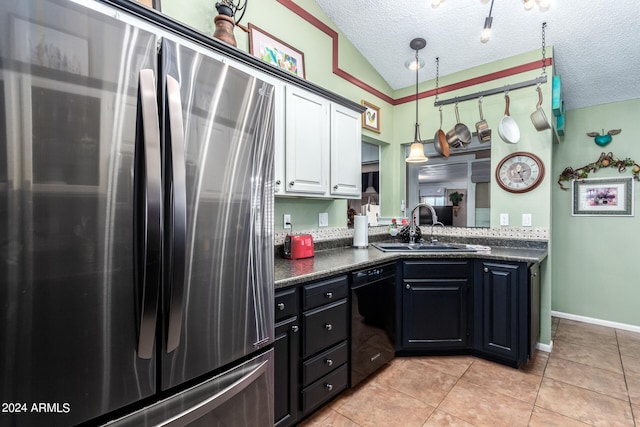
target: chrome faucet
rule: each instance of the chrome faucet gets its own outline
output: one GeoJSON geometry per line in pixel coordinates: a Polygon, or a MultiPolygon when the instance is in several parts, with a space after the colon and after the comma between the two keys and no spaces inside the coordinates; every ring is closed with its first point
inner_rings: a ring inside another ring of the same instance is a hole
{"type": "Polygon", "coordinates": [[[432,218],[431,232],[430,241],[432,243],[434,242],[433,233],[433,229],[434,225],[439,225],[444,227],[444,224],[438,221],[437,215],[434,208],[430,204],[426,203],[418,203],[412,210],[410,214],[410,222],[409,243],[412,244],[416,243],[415,238],[416,234],[415,229],[416,226],[414,212],[421,207],[427,207],[430,211],[432,218]]]}

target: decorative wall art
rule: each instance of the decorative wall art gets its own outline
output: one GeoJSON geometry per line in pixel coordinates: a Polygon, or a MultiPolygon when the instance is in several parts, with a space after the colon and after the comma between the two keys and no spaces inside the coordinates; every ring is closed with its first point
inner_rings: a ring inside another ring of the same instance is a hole
{"type": "Polygon", "coordinates": [[[302,52],[257,27],[249,22],[250,53],[266,62],[291,73],[301,78],[305,78],[304,56],[302,52]]]}
{"type": "Polygon", "coordinates": [[[614,167],[618,169],[618,172],[623,173],[629,167],[634,179],[636,180],[640,180],[640,165],[630,158],[620,159],[615,159],[611,152],[607,153],[602,152],[598,160],[587,165],[575,169],[571,167],[566,167],[560,175],[558,181],[559,186],[564,190],[568,190],[568,188],[563,186],[562,182],[566,181],[584,179],[588,178],[590,172],[596,173],[600,168],[614,167]]]}
{"type": "Polygon", "coordinates": [[[369,130],[379,133],[381,132],[380,121],[380,108],[366,101],[362,100],[361,103],[367,108],[362,114],[362,127],[369,130]]]}
{"type": "Polygon", "coordinates": [[[605,178],[577,180],[572,181],[573,197],[573,203],[572,216],[634,216],[634,180],[630,177],[624,178],[605,178]]]}
{"type": "Polygon", "coordinates": [[[35,65],[83,76],[88,76],[89,70],[88,41],[71,34],[36,24],[19,18],[14,18],[13,27],[15,55],[18,60],[35,65]]]}

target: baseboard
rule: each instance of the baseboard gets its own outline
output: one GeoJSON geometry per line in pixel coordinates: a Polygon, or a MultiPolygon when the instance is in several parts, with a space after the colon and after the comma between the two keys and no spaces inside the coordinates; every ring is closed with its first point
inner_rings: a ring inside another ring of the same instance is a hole
{"type": "Polygon", "coordinates": [[[551,316],[566,319],[608,327],[640,333],[640,326],[631,325],[599,319],[594,318],[555,311],[551,311],[551,316]]]}
{"type": "Polygon", "coordinates": [[[553,352],[552,351],[553,345],[553,341],[551,341],[550,344],[545,344],[538,342],[536,345],[536,349],[542,351],[549,353],[553,352]]]}

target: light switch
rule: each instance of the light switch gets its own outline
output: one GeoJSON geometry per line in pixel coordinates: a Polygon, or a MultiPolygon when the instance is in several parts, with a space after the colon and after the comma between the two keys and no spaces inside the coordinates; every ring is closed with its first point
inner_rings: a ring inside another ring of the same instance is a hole
{"type": "Polygon", "coordinates": [[[509,214],[507,213],[501,213],[500,216],[500,225],[503,226],[508,226],[509,224],[509,214]]]}
{"type": "Polygon", "coordinates": [[[525,227],[531,227],[532,225],[532,215],[529,213],[526,213],[522,214],[522,226],[525,227]]]}
{"type": "Polygon", "coordinates": [[[283,214],[283,228],[286,229],[291,229],[291,215],[289,214],[283,214]]]}

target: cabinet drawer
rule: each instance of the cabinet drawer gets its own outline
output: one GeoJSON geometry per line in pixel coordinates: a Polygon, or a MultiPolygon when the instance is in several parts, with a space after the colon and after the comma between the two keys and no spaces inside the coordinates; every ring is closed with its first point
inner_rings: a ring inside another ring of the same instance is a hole
{"type": "Polygon", "coordinates": [[[304,362],[302,372],[303,386],[306,386],[320,378],[336,368],[337,367],[347,362],[348,358],[348,348],[346,342],[343,341],[342,343],[304,362]]]}
{"type": "Polygon", "coordinates": [[[348,291],[348,285],[347,276],[345,275],[303,286],[303,310],[307,310],[347,297],[348,291]]]}
{"type": "Polygon", "coordinates": [[[302,403],[303,413],[307,413],[332,398],[347,387],[347,380],[348,374],[347,365],[345,364],[321,379],[317,381],[302,391],[302,403]]]}
{"type": "Polygon", "coordinates": [[[403,261],[403,279],[419,279],[436,278],[440,279],[447,278],[466,278],[470,276],[471,272],[471,264],[469,260],[461,259],[435,259],[431,260],[409,261],[403,261]]]}
{"type": "Polygon", "coordinates": [[[275,295],[275,320],[278,321],[286,318],[292,316],[296,315],[297,311],[297,293],[295,288],[291,289],[277,292],[275,295]]]}
{"type": "Polygon", "coordinates": [[[347,338],[347,306],[346,299],[314,310],[303,313],[303,358],[309,357],[318,352],[347,338]]]}

